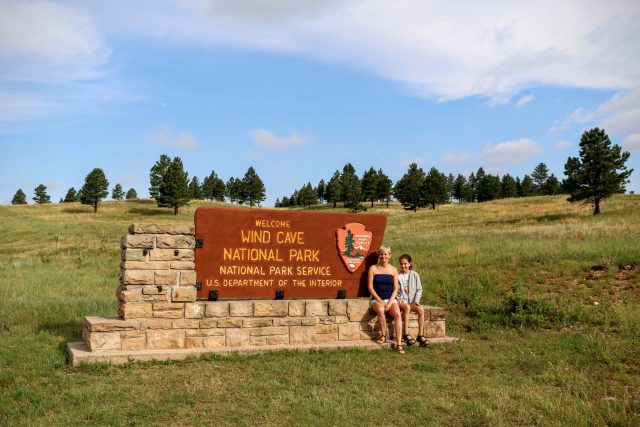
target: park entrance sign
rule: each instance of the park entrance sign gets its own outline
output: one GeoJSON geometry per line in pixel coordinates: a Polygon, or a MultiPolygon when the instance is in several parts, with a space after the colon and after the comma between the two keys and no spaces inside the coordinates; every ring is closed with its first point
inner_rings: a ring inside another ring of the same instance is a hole
{"type": "Polygon", "coordinates": [[[335,298],[367,296],[366,274],[368,267],[377,261],[377,251],[382,242],[387,221],[384,215],[267,210],[263,209],[227,209],[202,207],[197,209],[195,216],[195,262],[197,295],[199,299],[278,298],[335,298]]]}

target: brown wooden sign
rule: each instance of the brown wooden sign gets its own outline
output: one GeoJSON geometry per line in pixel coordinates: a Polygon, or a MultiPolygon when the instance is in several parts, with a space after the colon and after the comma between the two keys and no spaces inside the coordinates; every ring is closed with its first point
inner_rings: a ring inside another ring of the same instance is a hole
{"type": "Polygon", "coordinates": [[[384,215],[310,212],[282,210],[214,208],[200,207],[195,212],[195,234],[196,238],[195,267],[199,285],[198,298],[208,299],[211,291],[217,291],[217,298],[276,298],[276,291],[284,291],[284,298],[336,298],[342,289],[345,297],[368,296],[366,277],[367,268],[377,261],[377,251],[382,243],[387,220],[384,215]]]}

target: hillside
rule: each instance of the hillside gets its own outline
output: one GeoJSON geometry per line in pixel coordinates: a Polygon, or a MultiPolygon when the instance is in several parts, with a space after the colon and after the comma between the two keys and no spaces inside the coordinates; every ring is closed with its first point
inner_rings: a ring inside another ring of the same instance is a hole
{"type": "Polygon", "coordinates": [[[374,423],[453,425],[486,424],[601,424],[634,425],[640,420],[640,357],[637,349],[640,333],[640,196],[618,195],[604,202],[602,215],[592,216],[590,208],[567,203],[564,196],[509,199],[479,204],[449,204],[432,211],[405,212],[397,205],[368,210],[389,216],[385,243],[392,247],[394,262],[401,253],[410,253],[426,287],[423,302],[449,308],[448,333],[465,339],[459,344],[411,350],[403,358],[391,352],[338,351],[327,353],[285,353],[246,357],[212,357],[197,361],[138,364],[125,367],[96,366],[71,369],[65,362],[65,342],[81,340],[82,322],[85,315],[115,316],[120,239],[132,222],[191,222],[196,206],[225,206],[219,203],[193,202],[176,216],[149,200],[105,202],[94,215],[91,206],[75,204],[0,206],[0,365],[0,425],[91,423],[96,424],[256,424],[273,425],[326,424],[359,425],[374,423]]]}

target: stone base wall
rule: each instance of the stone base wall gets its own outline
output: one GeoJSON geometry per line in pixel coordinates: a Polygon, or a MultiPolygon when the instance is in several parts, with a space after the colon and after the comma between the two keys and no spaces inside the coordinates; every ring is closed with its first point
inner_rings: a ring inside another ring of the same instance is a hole
{"type": "MultiPolygon", "coordinates": [[[[121,246],[120,283],[117,292],[119,318],[86,317],[83,333],[84,343],[88,352],[115,351],[128,352],[173,349],[202,349],[230,347],[300,346],[317,343],[360,342],[377,338],[376,318],[369,312],[369,299],[260,300],[196,301],[196,276],[194,260],[195,239],[193,226],[165,224],[131,224],[128,235],[122,237],[121,246]]],[[[445,309],[425,306],[425,335],[430,338],[445,337],[445,309]]],[[[413,335],[417,335],[417,315],[412,312],[409,328],[413,335]]],[[[394,334],[390,324],[388,337],[394,334]]]]}
{"type": "MultiPolygon", "coordinates": [[[[157,318],[124,319],[114,318],[86,317],[83,336],[88,350],[135,350],[234,347],[310,344],[321,342],[371,340],[377,338],[379,334],[376,318],[369,311],[369,299],[350,299],[346,300],[257,300],[198,302],[186,304],[185,310],[186,318],[175,319],[157,318]]],[[[425,333],[428,338],[446,336],[445,323],[445,309],[425,306],[425,333]]],[[[417,333],[417,315],[412,313],[408,329],[415,337],[417,333]]],[[[389,323],[389,336],[393,336],[393,323],[389,323]]]]}

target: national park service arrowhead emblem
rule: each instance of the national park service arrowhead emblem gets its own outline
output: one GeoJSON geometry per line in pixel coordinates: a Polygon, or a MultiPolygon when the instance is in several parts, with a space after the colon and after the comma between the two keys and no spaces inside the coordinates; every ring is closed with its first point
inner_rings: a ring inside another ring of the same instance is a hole
{"type": "Polygon", "coordinates": [[[353,274],[363,264],[369,252],[372,240],[372,232],[365,230],[365,225],[358,223],[348,223],[343,227],[336,230],[336,241],[339,255],[348,270],[353,274]]]}

